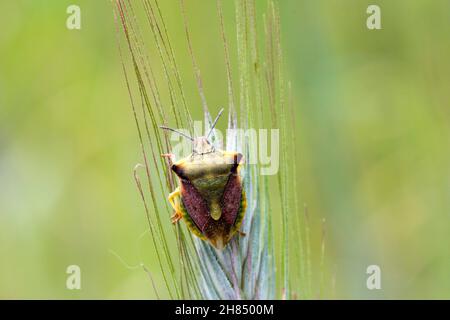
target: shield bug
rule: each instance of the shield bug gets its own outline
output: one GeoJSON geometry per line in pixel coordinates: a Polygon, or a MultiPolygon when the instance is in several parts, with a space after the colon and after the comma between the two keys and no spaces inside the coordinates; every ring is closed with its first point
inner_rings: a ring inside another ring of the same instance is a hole
{"type": "Polygon", "coordinates": [[[178,176],[179,186],[169,195],[168,199],[175,212],[171,219],[174,224],[183,218],[190,231],[200,238],[209,242],[217,249],[223,249],[236,233],[242,234],[239,230],[245,214],[247,203],[240,170],[243,162],[243,157],[241,153],[216,149],[208,139],[223,111],[222,109],[214,121],[208,134],[204,136],[193,138],[177,130],[162,126],[161,128],[175,132],[192,141],[192,152],[190,156],[174,162],[174,155],[162,155],[171,157],[171,170],[178,176]]]}

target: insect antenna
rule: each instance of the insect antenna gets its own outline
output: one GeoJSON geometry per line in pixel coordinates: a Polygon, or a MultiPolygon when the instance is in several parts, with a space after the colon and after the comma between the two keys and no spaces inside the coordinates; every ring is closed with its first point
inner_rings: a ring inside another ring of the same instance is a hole
{"type": "Polygon", "coordinates": [[[195,139],[190,136],[186,134],[185,134],[182,132],[175,129],[164,126],[160,126],[161,129],[168,130],[176,133],[192,141],[195,141],[193,140],[195,139]]]}
{"type": "Polygon", "coordinates": [[[210,135],[214,129],[218,121],[224,110],[223,107],[219,112],[213,123],[213,125],[212,125],[208,134],[206,137],[208,139],[210,135]]]}

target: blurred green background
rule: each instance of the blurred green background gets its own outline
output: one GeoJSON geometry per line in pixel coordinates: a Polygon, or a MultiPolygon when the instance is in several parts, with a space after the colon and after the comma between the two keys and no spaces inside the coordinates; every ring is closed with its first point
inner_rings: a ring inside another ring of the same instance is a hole
{"type": "MultiPolygon", "coordinates": [[[[327,270],[336,283],[334,291],[325,296],[341,298],[450,298],[450,30],[450,2],[446,0],[387,1],[343,0],[323,0],[317,1],[281,0],[279,4],[287,75],[292,81],[298,120],[298,154],[300,202],[307,204],[315,226],[325,217],[327,221],[327,270]],[[366,27],[366,7],[377,3],[382,9],[382,30],[369,31],[366,27]],[[380,265],[382,272],[382,290],[369,291],[366,287],[366,267],[372,264],[380,265]]],[[[141,235],[146,231],[146,219],[132,176],[132,167],[141,160],[137,136],[118,55],[111,1],[49,1],[17,0],[0,3],[0,127],[0,298],[155,298],[148,276],[139,268],[129,268],[144,262],[160,284],[157,262],[149,247],[149,238],[141,235]],[[72,264],[80,265],[82,273],[82,290],[66,290],[66,267],[72,264]],[[71,3],[81,6],[82,30],[66,29],[66,9],[71,3]]],[[[214,0],[187,1],[192,28],[193,41],[204,80],[210,106],[226,105],[226,82],[220,38],[214,0]]],[[[200,105],[195,89],[177,1],[164,1],[162,5],[194,115],[200,116],[200,105]]],[[[228,25],[232,24],[233,9],[227,5],[225,15],[228,25]]]]}

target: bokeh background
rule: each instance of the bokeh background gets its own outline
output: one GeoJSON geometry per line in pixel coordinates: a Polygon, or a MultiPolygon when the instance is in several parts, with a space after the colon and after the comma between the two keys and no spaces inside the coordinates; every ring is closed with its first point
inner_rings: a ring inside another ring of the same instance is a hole
{"type": "MultiPolygon", "coordinates": [[[[320,236],[320,221],[325,217],[327,232],[326,251],[327,281],[335,283],[325,296],[340,298],[450,298],[450,38],[450,2],[446,0],[345,1],[319,0],[312,1],[280,0],[279,4],[287,75],[292,81],[298,125],[298,157],[300,201],[308,205],[313,225],[315,244],[320,236]],[[382,9],[382,30],[371,31],[366,28],[366,7],[377,3],[382,9]],[[382,290],[369,291],[366,287],[366,267],[372,264],[380,265],[382,272],[382,290]]],[[[132,176],[132,169],[140,159],[137,136],[118,55],[111,1],[49,1],[18,0],[0,2],[0,152],[0,298],[155,298],[148,276],[137,265],[143,261],[159,283],[158,266],[146,235],[146,219],[132,176]],[[72,264],[80,265],[82,272],[82,290],[66,290],[66,267],[72,264]],[[66,8],[71,4],[80,5],[82,12],[82,30],[66,29],[66,8]]],[[[210,106],[226,105],[226,81],[223,63],[223,53],[214,1],[187,1],[195,48],[210,106]]],[[[161,1],[194,116],[201,114],[183,30],[178,1],[161,1]]],[[[233,24],[233,10],[225,1],[225,19],[228,24],[233,24]]],[[[257,0],[259,11],[265,6],[257,0]]]]}

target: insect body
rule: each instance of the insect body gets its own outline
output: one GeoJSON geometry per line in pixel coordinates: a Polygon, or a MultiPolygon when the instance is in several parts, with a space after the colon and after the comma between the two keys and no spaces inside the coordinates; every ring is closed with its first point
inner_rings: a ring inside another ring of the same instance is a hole
{"type": "Polygon", "coordinates": [[[162,128],[177,132],[193,141],[193,151],[191,155],[172,164],[171,168],[179,179],[179,186],[169,195],[168,199],[175,211],[172,217],[172,224],[183,218],[191,231],[200,238],[209,241],[216,249],[223,249],[239,230],[246,210],[246,198],[242,179],[239,173],[242,160],[242,154],[235,152],[216,150],[211,144],[208,139],[223,110],[221,110],[214,123],[209,134],[205,137],[191,138],[175,130],[166,127],[162,128]]]}

